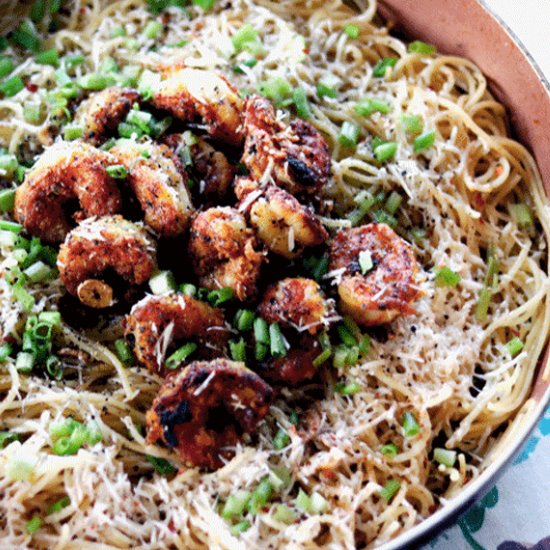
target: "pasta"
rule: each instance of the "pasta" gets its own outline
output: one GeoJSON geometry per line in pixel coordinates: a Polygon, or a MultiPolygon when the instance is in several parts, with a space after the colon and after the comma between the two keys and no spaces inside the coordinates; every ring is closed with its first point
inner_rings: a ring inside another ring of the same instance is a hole
{"type": "MultiPolygon", "coordinates": [[[[550,286],[547,245],[550,235],[550,209],[534,159],[522,145],[510,138],[505,109],[491,96],[481,70],[464,58],[412,51],[377,18],[375,0],[280,0],[219,0],[209,12],[197,6],[169,7],[156,16],[140,0],[72,0],[58,14],[59,27],[44,43],[64,56],[82,54],[85,62],[74,67],[74,79],[100,72],[110,58],[123,70],[130,66],[153,71],[183,60],[188,67],[220,70],[241,90],[256,90],[278,76],[306,93],[313,122],[332,149],[332,177],[326,191],[335,209],[322,220],[329,231],[352,226],[349,216],[361,191],[399,193],[404,202],[397,215],[398,231],[410,242],[426,274],[415,315],[397,318],[388,331],[373,332],[368,359],[346,370],[344,377],[361,385],[360,392],[345,396],[333,390],[338,373],[328,367],[321,372],[321,380],[281,391],[259,432],[238,446],[235,458],[211,474],[184,468],[168,478],[154,471],[155,457],[180,466],[173,452],[147,443],[140,428],[162,379],[144,368],[125,366],[111,349],[121,330],[118,322],[78,331],[63,321],[58,337],[65,377],[59,381],[18,371],[11,356],[0,369],[0,428],[20,436],[0,452],[0,539],[5,548],[148,548],[377,547],[417,524],[458,494],[465,484],[479,475],[498,451],[517,412],[528,405],[529,390],[550,330],[550,286]],[[292,473],[293,483],[279,483],[275,503],[249,519],[241,534],[219,514],[224,502],[239,490],[252,490],[267,476],[276,477],[281,468],[292,473]],[[103,441],[67,457],[52,454],[51,424],[69,415],[84,423],[95,421],[103,441]],[[255,63],[245,64],[250,54],[236,53],[230,37],[245,24],[253,26],[263,47],[255,63]],[[298,491],[320,496],[325,505],[282,522],[276,511],[280,503],[295,511],[298,491]],[[415,152],[415,133],[407,130],[407,115],[423,121],[422,136],[435,131],[434,146],[415,152]],[[394,156],[386,162],[377,162],[373,138],[398,144],[394,156]],[[351,152],[339,136],[346,122],[360,130],[359,144],[351,152]],[[433,460],[434,447],[457,451],[457,459],[450,467],[433,460]],[[354,107],[368,96],[386,104],[365,116],[354,107]],[[152,19],[163,21],[162,31],[157,37],[144,38],[144,29],[152,19]],[[414,437],[407,436],[402,417],[411,410],[418,425],[414,437]],[[289,446],[273,449],[273,437],[281,427],[289,435],[289,446]],[[460,285],[440,284],[446,267],[459,277],[460,285]],[[373,69],[384,57],[396,60],[379,78],[373,69]],[[530,224],[517,218],[518,204],[532,214],[530,224]],[[27,523],[34,516],[41,518],[41,527],[30,535],[27,523]],[[487,279],[491,257],[498,263],[498,277],[487,279]],[[398,486],[388,499],[381,491],[394,479],[398,486]],[[48,508],[66,496],[68,504],[48,515],[48,508]],[[338,92],[319,98],[319,83],[338,92]],[[507,344],[515,338],[523,347],[512,352],[507,344]],[[296,411],[301,421],[297,428],[291,418],[296,411]],[[485,294],[491,299],[483,306],[479,298],[485,294]]],[[[0,144],[17,157],[31,161],[64,130],[65,119],[45,96],[56,87],[56,69],[21,54],[12,73],[32,84],[13,96],[0,99],[0,144]],[[41,115],[29,123],[24,106],[37,103],[41,115]]],[[[3,337],[19,343],[27,317],[4,276],[0,282],[0,306],[3,337]]],[[[32,313],[56,309],[65,294],[58,279],[28,289],[35,300],[32,313]]],[[[4,11],[2,30],[13,30],[24,8],[12,1],[4,11]]],[[[2,246],[2,271],[18,264],[13,251],[2,246]]],[[[277,116],[288,121],[290,109],[281,109],[277,116]]]]}

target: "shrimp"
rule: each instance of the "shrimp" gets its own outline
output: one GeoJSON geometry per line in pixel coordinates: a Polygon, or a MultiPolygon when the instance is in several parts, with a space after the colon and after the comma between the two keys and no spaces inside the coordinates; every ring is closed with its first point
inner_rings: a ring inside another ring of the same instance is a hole
{"type": "Polygon", "coordinates": [[[411,314],[416,313],[411,304],[422,294],[418,286],[422,279],[419,267],[410,245],[402,239],[386,224],[369,224],[360,227],[340,231],[330,243],[330,257],[329,270],[339,277],[338,287],[339,303],[342,312],[351,316],[356,322],[365,326],[372,326],[388,323],[401,314],[411,314]]]}
{"type": "Polygon", "coordinates": [[[166,379],[146,416],[148,442],[153,444],[160,441],[177,451],[182,461],[189,467],[202,467],[214,470],[220,467],[235,454],[233,447],[241,440],[241,434],[253,432],[269,411],[273,398],[273,390],[260,376],[245,367],[243,363],[219,359],[208,362],[195,362],[166,379]]]}
{"type": "Polygon", "coordinates": [[[329,180],[331,163],[328,146],[319,132],[311,124],[300,119],[292,121],[290,127],[276,119],[274,108],[268,100],[259,96],[251,96],[245,104],[244,127],[246,137],[242,161],[250,171],[252,179],[261,181],[266,173],[270,173],[275,183],[294,195],[308,197],[315,196],[319,198],[323,188],[329,180]]]}
{"type": "Polygon", "coordinates": [[[187,67],[174,66],[166,69],[163,74],[164,78],[154,93],[151,103],[157,108],[166,110],[181,120],[190,122],[199,121],[204,121],[208,133],[214,138],[238,147],[243,142],[242,121],[243,102],[237,91],[225,77],[212,71],[187,67]]]}
{"type": "Polygon", "coordinates": [[[245,217],[235,209],[228,207],[218,207],[209,209],[197,215],[191,226],[189,246],[189,252],[193,260],[194,268],[201,286],[211,289],[227,287],[232,288],[237,298],[242,302],[255,296],[257,283],[265,256],[256,250],[257,242],[253,230],[247,227],[245,217]]]}
{"type": "Polygon", "coordinates": [[[175,349],[175,344],[183,342],[187,343],[190,339],[199,344],[202,352],[211,357],[222,355],[228,339],[229,334],[222,311],[194,298],[178,293],[168,293],[166,294],[146,297],[135,305],[125,320],[125,336],[133,347],[137,360],[152,372],[165,373],[165,357],[169,349],[175,349]]]}
{"type": "Polygon", "coordinates": [[[106,167],[117,162],[109,153],[99,150],[88,144],[79,142],[58,142],[46,150],[26,176],[24,182],[16,191],[15,206],[15,217],[30,234],[50,243],[62,242],[73,225],[67,211],[74,201],[78,201],[80,209],[71,216],[77,222],[92,216],[103,216],[118,213],[121,208],[121,197],[116,181],[108,176],[106,167]]]}
{"type": "Polygon", "coordinates": [[[314,360],[322,351],[319,343],[314,336],[329,329],[331,320],[335,320],[335,311],[333,301],[326,298],[319,285],[313,280],[302,278],[286,278],[268,287],[257,309],[259,315],[269,323],[279,323],[287,338],[294,344],[284,357],[267,360],[259,365],[259,372],[266,378],[275,382],[282,382],[292,385],[296,385],[314,377],[317,371],[314,360]]]}
{"type": "Polygon", "coordinates": [[[128,171],[128,180],[144,212],[144,220],[147,225],[156,232],[165,237],[173,237],[181,234],[188,226],[193,208],[187,184],[187,180],[182,176],[178,161],[174,154],[167,146],[150,143],[143,145],[128,140],[112,148],[110,152],[128,171]]]}
{"type": "Polygon", "coordinates": [[[60,248],[57,263],[61,280],[70,294],[78,296],[83,303],[96,308],[107,307],[112,304],[112,290],[107,283],[97,284],[97,277],[104,278],[108,271],[113,271],[129,285],[138,286],[147,282],[156,268],[156,255],[155,244],[143,229],[117,215],[96,219],[87,219],[69,233],[60,248]]]}
{"type": "Polygon", "coordinates": [[[225,196],[235,176],[235,170],[223,153],[214,149],[206,140],[192,135],[190,139],[184,134],[172,134],[164,137],[163,142],[182,158],[186,156],[184,164],[188,164],[186,168],[192,178],[199,182],[200,192],[208,198],[221,199],[225,196]]]}
{"type": "Polygon", "coordinates": [[[304,278],[286,278],[268,287],[258,307],[258,313],[269,323],[278,323],[283,327],[294,328],[301,332],[307,331],[312,336],[327,329],[331,319],[335,313],[333,301],[326,298],[318,283],[313,280],[304,278]]]}
{"type": "Polygon", "coordinates": [[[317,246],[328,239],[328,233],[310,208],[299,203],[297,199],[286,191],[275,186],[269,186],[263,190],[241,181],[241,196],[243,196],[243,187],[248,185],[239,209],[248,211],[251,226],[257,231],[258,238],[275,254],[291,259],[298,257],[305,247],[317,246]]]}
{"type": "Polygon", "coordinates": [[[95,145],[100,144],[109,133],[115,131],[118,125],[127,115],[130,111],[134,103],[140,101],[140,95],[137,91],[130,88],[125,88],[113,86],[91,95],[86,101],[82,102],[77,111],[75,117],[77,121],[84,129],[83,139],[95,145]]]}

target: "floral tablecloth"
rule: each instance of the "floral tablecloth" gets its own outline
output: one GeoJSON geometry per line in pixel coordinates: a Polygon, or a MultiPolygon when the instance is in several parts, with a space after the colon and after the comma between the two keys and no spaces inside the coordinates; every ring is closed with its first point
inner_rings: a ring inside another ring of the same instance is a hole
{"type": "Polygon", "coordinates": [[[441,533],[420,550],[550,550],[550,407],[537,428],[517,458],[487,495],[460,518],[456,525],[441,533]]]}

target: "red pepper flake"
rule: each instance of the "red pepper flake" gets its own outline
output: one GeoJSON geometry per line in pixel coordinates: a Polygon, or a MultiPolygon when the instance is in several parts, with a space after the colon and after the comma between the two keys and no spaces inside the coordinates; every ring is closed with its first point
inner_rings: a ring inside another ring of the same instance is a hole
{"type": "Polygon", "coordinates": [[[336,475],[332,469],[324,469],[321,471],[321,475],[326,479],[331,481],[335,479],[336,475]]]}
{"type": "Polygon", "coordinates": [[[29,92],[34,93],[38,91],[38,85],[35,84],[30,82],[27,82],[25,85],[26,88],[29,92]]]}
{"type": "Polygon", "coordinates": [[[485,204],[485,201],[481,193],[475,193],[473,199],[474,204],[476,208],[480,210],[484,208],[485,204]]]}
{"type": "Polygon", "coordinates": [[[519,337],[520,337],[520,332],[518,330],[512,329],[511,330],[512,334],[514,334],[514,336],[519,337]]]}
{"type": "Polygon", "coordinates": [[[303,51],[304,54],[309,55],[310,51],[309,48],[305,48],[303,51]]]}
{"type": "Polygon", "coordinates": [[[503,173],[504,169],[502,166],[503,165],[498,165],[495,170],[495,174],[497,177],[501,175],[503,173]]]}
{"type": "Polygon", "coordinates": [[[175,526],[172,520],[171,520],[168,525],[168,528],[171,532],[176,533],[177,531],[175,526]]]}
{"type": "Polygon", "coordinates": [[[163,25],[167,25],[169,23],[170,19],[170,15],[166,13],[162,15],[161,20],[161,21],[163,25]]]}

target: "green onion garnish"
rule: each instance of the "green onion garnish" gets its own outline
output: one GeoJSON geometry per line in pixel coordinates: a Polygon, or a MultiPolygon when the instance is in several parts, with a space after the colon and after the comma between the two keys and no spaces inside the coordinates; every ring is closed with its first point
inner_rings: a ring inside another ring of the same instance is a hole
{"type": "Polygon", "coordinates": [[[255,315],[254,317],[254,311],[243,309],[238,310],[235,316],[234,324],[235,328],[241,332],[248,332],[253,328],[255,315]]]}
{"type": "Polygon", "coordinates": [[[356,147],[360,137],[361,131],[359,126],[349,121],[345,121],[342,126],[338,135],[338,140],[341,145],[345,147],[352,148],[356,147]]]}
{"type": "Polygon", "coordinates": [[[375,157],[378,162],[385,162],[392,159],[395,155],[399,145],[395,142],[387,142],[379,145],[375,147],[373,151],[375,157]]]}
{"type": "Polygon", "coordinates": [[[270,348],[270,352],[273,357],[278,358],[285,357],[287,353],[285,342],[282,332],[278,323],[273,323],[269,326],[270,348]]]}
{"type": "Polygon", "coordinates": [[[457,452],[452,450],[448,450],[443,448],[435,448],[433,455],[435,461],[445,466],[449,467],[453,467],[456,461],[457,456],[457,452]]]}
{"type": "Polygon", "coordinates": [[[379,495],[388,503],[392,500],[395,495],[399,490],[401,486],[399,480],[392,479],[387,482],[383,488],[379,491],[379,495]]]}
{"type": "Polygon", "coordinates": [[[275,436],[273,440],[273,446],[276,450],[280,450],[287,447],[290,442],[290,438],[285,430],[279,429],[275,436]]]}
{"type": "Polygon", "coordinates": [[[176,290],[177,286],[176,283],[175,278],[172,272],[165,270],[167,271],[162,271],[152,277],[149,281],[149,286],[153,294],[157,295],[167,293],[176,290]]]}
{"type": "Polygon", "coordinates": [[[300,87],[295,89],[294,90],[292,96],[293,100],[296,110],[297,115],[301,118],[305,120],[311,118],[311,108],[308,101],[306,93],[304,89],[300,87]]]}
{"type": "Polygon", "coordinates": [[[18,434],[13,432],[5,431],[1,431],[0,434],[0,449],[2,449],[12,442],[17,441],[19,438],[18,434]]]}
{"type": "Polygon", "coordinates": [[[192,284],[187,283],[183,283],[185,284],[180,285],[179,289],[184,295],[193,297],[196,296],[198,290],[196,286],[192,284]]]}
{"type": "Polygon", "coordinates": [[[433,146],[435,141],[435,135],[436,137],[435,131],[430,131],[420,135],[416,137],[413,144],[414,152],[417,153],[421,152],[433,146]]]}
{"type": "Polygon", "coordinates": [[[393,215],[395,215],[400,206],[402,202],[402,196],[398,192],[394,191],[389,195],[384,207],[387,212],[393,215]]]}
{"type": "Polygon", "coordinates": [[[35,59],[36,63],[44,65],[50,65],[55,67],[59,67],[59,55],[56,49],[52,48],[52,49],[45,50],[36,54],[35,59]]]}
{"type": "Polygon", "coordinates": [[[111,165],[106,168],[106,171],[109,176],[115,179],[124,179],[128,176],[128,172],[124,165],[111,165]]]}
{"type": "Polygon", "coordinates": [[[246,346],[245,342],[243,338],[236,341],[233,340],[229,342],[229,349],[232,360],[240,362],[246,363],[246,346]]]}
{"type": "Polygon", "coordinates": [[[31,372],[35,363],[35,357],[33,353],[27,352],[22,351],[17,354],[15,366],[18,371],[23,373],[27,373],[31,372]]]}
{"type": "Polygon", "coordinates": [[[12,212],[14,208],[15,196],[15,190],[11,189],[4,189],[0,191],[0,212],[4,213],[5,212],[12,212]]]}
{"type": "Polygon", "coordinates": [[[445,266],[445,267],[435,270],[435,283],[437,287],[441,288],[446,287],[450,287],[455,288],[461,282],[461,278],[459,274],[449,268],[445,266]]]}
{"type": "Polygon", "coordinates": [[[260,44],[258,32],[254,28],[251,24],[245,24],[233,34],[232,38],[232,42],[234,47],[237,52],[244,50],[250,51],[251,49],[254,50],[260,44]]]}
{"type": "Polygon", "coordinates": [[[22,80],[19,76],[14,76],[5,81],[0,84],[0,93],[4,94],[7,97],[12,97],[25,88],[24,84],[22,80]]]}
{"type": "Polygon", "coordinates": [[[229,495],[225,503],[221,513],[221,516],[225,519],[229,520],[236,516],[240,516],[246,509],[248,503],[250,499],[251,495],[249,491],[242,490],[238,490],[233,494],[229,495]]]}
{"type": "Polygon", "coordinates": [[[529,227],[533,225],[533,216],[530,208],[527,204],[522,203],[518,204],[513,204],[509,206],[510,215],[517,225],[521,228],[525,228],[529,227]]]}
{"type": "Polygon", "coordinates": [[[492,299],[493,293],[492,289],[486,286],[481,289],[478,302],[476,306],[475,312],[475,316],[478,321],[485,321],[487,317],[488,311],[489,306],[492,299]]]}
{"type": "Polygon", "coordinates": [[[92,90],[97,91],[102,90],[109,86],[109,81],[106,76],[99,73],[90,73],[81,77],[78,81],[78,85],[83,89],[88,90],[92,90]]]}
{"type": "Polygon", "coordinates": [[[417,435],[420,431],[420,427],[414,415],[410,412],[405,412],[402,418],[402,423],[405,437],[412,437],[417,435]]]}
{"type": "Polygon", "coordinates": [[[397,58],[389,57],[381,59],[374,67],[373,70],[373,76],[381,78],[386,76],[386,74],[389,68],[393,68],[397,62],[397,58]]]}
{"type": "Polygon", "coordinates": [[[157,457],[150,455],[146,455],[146,459],[153,467],[156,472],[162,475],[169,475],[177,472],[177,468],[174,467],[170,462],[165,459],[157,457]]]}
{"type": "Polygon", "coordinates": [[[16,156],[11,154],[0,154],[0,170],[6,175],[10,175],[14,173],[17,168],[19,164],[16,156]]]}
{"type": "Polygon", "coordinates": [[[254,326],[253,324],[254,331],[254,335],[256,342],[269,346],[270,342],[269,329],[267,322],[262,318],[259,317],[254,320],[254,326]]]}
{"type": "Polygon", "coordinates": [[[63,373],[63,367],[62,363],[56,355],[50,355],[46,360],[45,368],[47,372],[53,379],[57,380],[61,380],[63,373]]]}
{"type": "Polygon", "coordinates": [[[338,94],[336,87],[341,83],[340,79],[334,76],[333,78],[326,77],[318,83],[316,89],[318,97],[321,99],[324,97],[335,98],[339,95],[338,94]]]}
{"type": "Polygon", "coordinates": [[[42,118],[42,105],[39,103],[31,103],[29,102],[24,104],[23,111],[24,120],[32,124],[39,124],[42,118]]]}
{"type": "Polygon", "coordinates": [[[179,367],[182,363],[192,355],[198,348],[197,344],[192,342],[186,344],[181,347],[175,352],[167,359],[165,364],[166,368],[172,370],[179,367]]]}
{"type": "Polygon", "coordinates": [[[251,495],[247,505],[248,511],[253,515],[257,514],[270,500],[272,498],[274,491],[273,485],[268,477],[264,477],[259,483],[251,495]]]}
{"type": "Polygon", "coordinates": [[[360,252],[358,257],[358,261],[362,274],[365,275],[373,269],[374,265],[370,251],[365,250],[360,252]]]}
{"type": "Polygon", "coordinates": [[[124,37],[127,34],[125,28],[122,26],[117,26],[119,27],[114,27],[111,31],[109,35],[112,38],[124,37]]]}
{"type": "Polygon", "coordinates": [[[295,512],[292,509],[285,505],[281,504],[277,504],[274,508],[273,519],[279,522],[288,525],[290,525],[295,522],[296,516],[295,512]]]}
{"type": "Polygon", "coordinates": [[[385,101],[379,99],[373,98],[366,98],[355,104],[355,112],[362,116],[369,116],[374,113],[377,112],[384,114],[391,112],[392,108],[390,104],[385,101]]]}
{"type": "Polygon", "coordinates": [[[79,126],[73,125],[68,125],[64,127],[64,139],[68,141],[71,141],[79,138],[82,137],[83,133],[83,128],[79,126]]]}
{"type": "Polygon", "coordinates": [[[1,56],[0,59],[0,78],[3,78],[11,73],[14,69],[15,68],[13,60],[9,57],[5,56],[1,56]]]}
{"type": "Polygon", "coordinates": [[[38,53],[40,46],[40,39],[35,26],[30,19],[24,19],[17,29],[11,35],[13,42],[24,49],[27,49],[38,53]]]}
{"type": "Polygon", "coordinates": [[[335,392],[339,393],[343,395],[355,395],[361,391],[361,386],[358,382],[353,382],[348,384],[342,383],[337,383],[334,388],[335,392]]]}
{"type": "Polygon", "coordinates": [[[63,58],[63,64],[67,69],[71,69],[75,67],[84,63],[85,61],[85,56],[82,54],[70,54],[72,55],[68,55],[63,58]]]}
{"type": "Polygon", "coordinates": [[[312,363],[314,367],[318,368],[320,366],[330,359],[330,358],[332,354],[332,350],[330,348],[328,349],[324,349],[320,354],[315,357],[312,363]]]}
{"type": "Polygon", "coordinates": [[[43,520],[38,515],[34,515],[31,520],[30,520],[26,523],[26,527],[25,527],[28,534],[32,535],[36,533],[42,526],[43,524],[43,520]]]}
{"type": "Polygon", "coordinates": [[[24,270],[25,275],[31,282],[35,283],[39,283],[44,282],[55,277],[56,272],[52,268],[41,261],[37,261],[24,270]]]}
{"type": "Polygon", "coordinates": [[[413,53],[418,53],[424,55],[434,55],[437,51],[436,47],[433,45],[417,40],[409,44],[408,48],[408,52],[413,53]]]}
{"type": "Polygon", "coordinates": [[[413,134],[420,134],[423,129],[423,124],[422,120],[419,116],[403,113],[400,117],[401,126],[405,132],[413,134]]]}
{"type": "Polygon", "coordinates": [[[134,356],[131,348],[128,344],[124,339],[117,339],[114,343],[115,353],[118,358],[123,364],[127,365],[131,365],[134,360],[134,356]]]}
{"type": "Polygon", "coordinates": [[[158,21],[150,21],[146,26],[143,32],[147,39],[155,39],[159,36],[163,29],[162,23],[158,21]]]}
{"type": "Polygon", "coordinates": [[[200,7],[204,10],[206,11],[211,9],[214,5],[216,0],[192,0],[192,3],[200,7]]]}
{"type": "Polygon", "coordinates": [[[356,39],[359,37],[360,31],[359,27],[357,25],[351,24],[347,24],[344,28],[344,32],[349,38],[356,39]]]}
{"type": "Polygon", "coordinates": [[[515,337],[506,343],[506,347],[511,356],[513,357],[520,353],[523,349],[524,348],[524,344],[520,338],[516,337],[515,337]]]}
{"type": "Polygon", "coordinates": [[[259,90],[260,94],[274,102],[277,107],[284,107],[289,105],[293,101],[292,96],[293,92],[292,87],[288,81],[281,77],[274,77],[259,85],[259,90]]]}
{"type": "Polygon", "coordinates": [[[244,532],[246,532],[251,526],[250,522],[247,520],[243,520],[230,527],[230,532],[232,536],[238,536],[244,532]]]}
{"type": "Polygon", "coordinates": [[[397,455],[399,451],[398,447],[394,444],[392,443],[391,443],[383,445],[380,449],[380,452],[385,456],[392,458],[396,456],[397,455]]]}
{"type": "Polygon", "coordinates": [[[207,299],[210,304],[215,307],[218,307],[233,299],[234,297],[234,290],[230,287],[225,287],[220,289],[211,291],[207,294],[207,299]]]}
{"type": "Polygon", "coordinates": [[[50,505],[46,510],[46,515],[49,515],[60,512],[63,509],[67,507],[71,504],[71,499],[67,496],[65,496],[50,505]]]}

